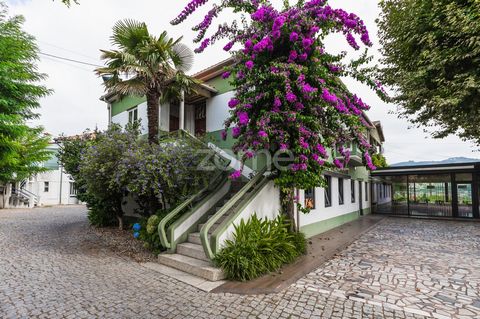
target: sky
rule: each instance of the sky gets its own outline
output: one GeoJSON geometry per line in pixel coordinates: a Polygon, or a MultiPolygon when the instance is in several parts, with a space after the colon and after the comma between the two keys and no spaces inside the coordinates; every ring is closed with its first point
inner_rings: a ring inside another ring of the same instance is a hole
{"type": "MultiPolygon", "coordinates": [[[[68,8],[56,0],[7,0],[10,15],[23,15],[26,20],[24,29],[35,37],[42,53],[38,70],[49,75],[44,85],[55,91],[52,95],[41,100],[41,118],[32,124],[43,126],[47,132],[56,135],[63,133],[67,135],[79,134],[87,128],[106,129],[108,118],[106,104],[98,99],[104,92],[101,79],[92,72],[95,67],[86,64],[102,65],[99,49],[111,49],[110,38],[112,27],[118,20],[129,18],[146,22],[151,33],[158,34],[165,30],[174,38],[183,36],[184,43],[194,48],[192,40],[196,34],[189,29],[202,19],[206,7],[184,23],[176,26],[170,25],[170,21],[178,14],[189,0],[162,1],[148,0],[79,0],[80,4],[68,8]],[[48,56],[53,55],[80,61],[87,64],[73,63],[48,56]]],[[[433,139],[421,129],[411,128],[406,119],[399,119],[394,113],[396,106],[382,102],[374,93],[364,86],[352,80],[344,80],[349,88],[371,106],[368,116],[372,120],[381,120],[385,136],[385,155],[389,163],[413,160],[417,161],[438,160],[461,156],[480,159],[477,146],[453,136],[440,140],[433,139]]],[[[378,0],[329,0],[331,7],[341,7],[347,11],[356,13],[364,20],[374,45],[370,52],[377,60],[380,56],[375,19],[379,16],[378,0]]],[[[223,45],[219,44],[196,56],[192,74],[229,57],[222,49],[223,45]]],[[[327,40],[326,47],[331,52],[338,52],[349,48],[343,37],[333,36],[327,40]]],[[[229,13],[222,19],[227,20],[233,19],[233,14],[229,13]]],[[[272,0],[279,8],[282,1],[272,0]]]]}

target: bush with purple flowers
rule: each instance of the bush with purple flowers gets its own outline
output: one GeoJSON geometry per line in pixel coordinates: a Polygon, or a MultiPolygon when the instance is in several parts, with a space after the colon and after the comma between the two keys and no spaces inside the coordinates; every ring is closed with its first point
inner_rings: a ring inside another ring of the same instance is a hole
{"type": "MultiPolygon", "coordinates": [[[[295,158],[289,170],[277,170],[276,183],[285,189],[295,187],[306,189],[323,184],[322,171],[327,168],[344,168],[349,159],[349,150],[343,146],[357,143],[365,156],[365,161],[370,169],[374,169],[369,153],[371,148],[364,136],[368,125],[362,113],[369,108],[359,97],[349,91],[339,78],[343,76],[350,76],[368,85],[384,99],[385,95],[363,66],[370,61],[367,51],[354,61],[345,61],[345,54],[333,55],[326,52],[323,38],[332,33],[342,33],[347,43],[355,50],[360,49],[360,43],[367,47],[372,45],[365,25],[357,15],[330,7],[325,0],[298,1],[294,6],[285,1],[284,9],[278,10],[267,0],[221,0],[213,4],[202,22],[192,29],[199,32],[195,42],[200,44],[196,52],[202,52],[210,45],[222,39],[229,39],[224,49],[232,53],[236,63],[225,72],[233,78],[232,83],[236,89],[236,95],[229,104],[231,115],[225,123],[226,129],[233,128],[232,133],[237,140],[233,151],[247,159],[260,150],[269,150],[273,153],[279,150],[291,150],[295,158]],[[219,26],[217,30],[206,36],[214,20],[224,9],[232,9],[238,13],[247,14],[251,20],[242,22],[242,28],[237,21],[219,26]],[[344,158],[334,161],[324,149],[337,150],[344,158]]],[[[206,0],[192,0],[181,14],[171,24],[179,24],[188,18],[197,8],[206,4],[206,0]]],[[[233,177],[239,176],[237,171],[233,177]]]]}

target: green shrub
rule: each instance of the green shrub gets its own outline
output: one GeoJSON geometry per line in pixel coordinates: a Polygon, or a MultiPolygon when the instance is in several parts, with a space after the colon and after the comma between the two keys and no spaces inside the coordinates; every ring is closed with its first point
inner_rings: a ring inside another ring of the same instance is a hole
{"type": "Polygon", "coordinates": [[[255,214],[245,223],[243,219],[238,226],[235,226],[234,240],[227,240],[224,248],[215,256],[214,260],[217,265],[222,268],[228,278],[233,280],[248,281],[264,274],[278,270],[285,264],[293,262],[299,256],[306,252],[306,244],[304,235],[301,233],[295,233],[290,230],[290,223],[283,215],[274,220],[259,220],[255,214]]]}
{"type": "Polygon", "coordinates": [[[150,249],[153,253],[157,254],[165,250],[165,249],[161,244],[158,232],[158,225],[162,219],[166,216],[167,212],[165,211],[160,211],[156,213],[158,214],[153,215],[148,218],[142,218],[140,222],[141,228],[139,232],[139,236],[138,239],[144,241],[144,247],[150,249]]]}

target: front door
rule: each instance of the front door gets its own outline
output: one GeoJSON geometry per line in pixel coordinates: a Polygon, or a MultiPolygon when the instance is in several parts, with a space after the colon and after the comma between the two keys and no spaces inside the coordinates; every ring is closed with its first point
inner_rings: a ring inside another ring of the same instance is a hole
{"type": "Polygon", "coordinates": [[[197,136],[201,136],[205,134],[206,132],[206,102],[204,101],[199,103],[198,103],[194,106],[195,116],[195,124],[194,122],[195,130],[195,135],[197,136]]]}

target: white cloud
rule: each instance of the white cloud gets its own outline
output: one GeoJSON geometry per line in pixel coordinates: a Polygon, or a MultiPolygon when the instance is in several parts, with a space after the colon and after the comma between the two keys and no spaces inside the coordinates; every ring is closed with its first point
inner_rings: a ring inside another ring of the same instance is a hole
{"type": "MultiPolygon", "coordinates": [[[[185,43],[193,46],[192,41],[194,34],[189,28],[196,22],[201,20],[202,16],[198,14],[185,23],[178,26],[171,26],[170,22],[188,1],[118,0],[81,0],[81,5],[67,8],[58,1],[53,2],[49,0],[9,1],[11,14],[23,14],[26,19],[25,29],[37,38],[41,51],[47,53],[75,59],[94,64],[102,64],[99,58],[99,49],[112,47],[109,41],[112,26],[120,19],[131,18],[146,22],[152,32],[157,34],[166,29],[172,37],[184,36],[185,43]]],[[[66,62],[42,56],[39,66],[41,71],[50,75],[46,85],[56,91],[53,95],[42,100],[41,118],[38,122],[53,134],[78,134],[86,128],[106,128],[107,113],[105,104],[98,99],[103,93],[102,81],[92,72],[93,67],[66,62]]],[[[394,106],[385,104],[367,88],[352,81],[347,81],[348,86],[373,107],[368,116],[373,120],[382,120],[387,141],[385,146],[387,159],[392,163],[407,160],[424,160],[443,159],[454,156],[476,157],[472,144],[460,141],[457,137],[450,137],[444,140],[433,140],[420,129],[408,129],[408,122],[388,112],[394,110],[394,106]]],[[[330,0],[332,7],[342,6],[345,10],[357,13],[366,23],[371,35],[372,40],[376,45],[373,49],[378,49],[377,29],[375,23],[379,13],[376,1],[368,0],[347,1],[330,0]]],[[[218,45],[197,56],[194,71],[200,70],[229,56],[218,45]]],[[[336,39],[328,44],[335,50],[346,47],[345,43],[336,39]]],[[[230,14],[223,19],[232,18],[230,14]]],[[[372,51],[377,58],[378,53],[372,51]]]]}

